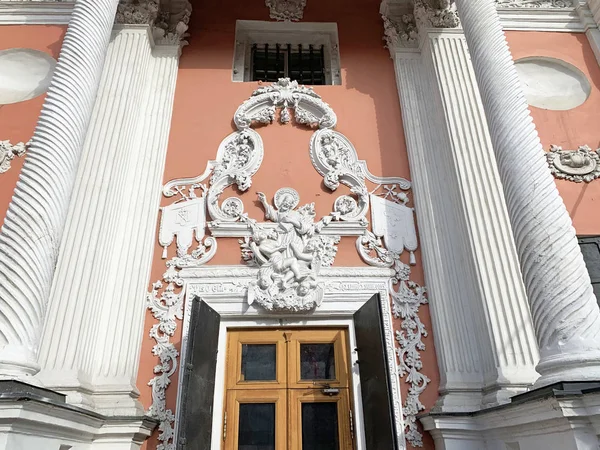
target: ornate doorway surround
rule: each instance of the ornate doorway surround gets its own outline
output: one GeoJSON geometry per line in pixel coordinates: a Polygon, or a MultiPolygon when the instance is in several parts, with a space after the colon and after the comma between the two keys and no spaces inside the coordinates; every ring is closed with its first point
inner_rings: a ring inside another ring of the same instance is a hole
{"type": "MultiPolygon", "coordinates": [[[[366,162],[358,159],[357,151],[345,135],[334,130],[337,120],[335,113],[313,90],[286,79],[258,89],[235,111],[234,122],[238,130],[226,137],[219,146],[216,159],[208,162],[205,171],[197,177],[170,181],[164,186],[163,195],[176,201],[162,208],[159,238],[166,259],[168,247],[176,240],[176,256],[167,261],[163,280],[154,283],[148,297],[148,306],[158,322],[151,327],[150,336],[157,341],[152,353],[160,359],[152,379],[153,403],[149,413],[161,421],[159,439],[163,449],[173,449],[175,414],[166,408],[165,395],[171,377],[177,369],[178,352],[170,340],[182,319],[188,317],[192,299],[200,298],[227,317],[256,321],[291,320],[349,317],[376,292],[380,294],[389,373],[394,402],[394,417],[399,442],[422,446],[421,435],[416,426],[416,415],[424,408],[418,398],[430,380],[421,373],[420,351],[425,349],[421,339],[428,334],[418,315],[420,305],[427,303],[425,289],[410,280],[410,265],[414,265],[417,242],[413,208],[408,206],[411,182],[399,177],[377,177],[369,172],[366,162]],[[274,194],[272,204],[264,193],[258,193],[267,221],[257,221],[245,212],[243,199],[236,196],[221,198],[225,189],[233,185],[242,193],[248,191],[263,159],[264,151],[261,136],[250,126],[271,123],[278,118],[284,125],[292,120],[292,111],[295,122],[316,129],[310,140],[309,157],[329,190],[334,191],[344,184],[351,191],[335,200],[330,214],[317,220],[313,204],[301,206],[298,194],[293,188],[283,187],[274,194]],[[205,266],[217,252],[217,239],[221,237],[238,238],[245,266],[205,266]],[[340,239],[355,236],[357,253],[369,267],[333,267],[340,239]],[[400,376],[409,386],[404,406],[400,406],[400,376]],[[401,319],[400,330],[393,331],[392,316],[401,319]],[[406,249],[408,265],[399,259],[406,249]]],[[[187,323],[183,332],[185,346],[187,323]]]]}

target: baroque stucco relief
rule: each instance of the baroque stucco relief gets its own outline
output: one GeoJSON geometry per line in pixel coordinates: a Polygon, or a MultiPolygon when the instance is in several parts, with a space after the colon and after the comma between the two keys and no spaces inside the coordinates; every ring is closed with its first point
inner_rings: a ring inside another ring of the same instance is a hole
{"type": "MultiPolygon", "coordinates": [[[[235,111],[234,120],[237,130],[223,140],[218,149],[216,159],[209,161],[203,173],[193,178],[171,180],[164,186],[163,195],[176,201],[162,208],[159,238],[166,259],[168,247],[176,242],[176,255],[167,262],[167,270],[162,281],[155,282],[148,296],[148,305],[157,322],[152,327],[150,333],[156,344],[152,352],[161,360],[155,369],[156,376],[151,380],[153,402],[150,413],[161,421],[159,449],[174,449],[174,413],[166,408],[165,393],[177,365],[178,351],[170,340],[183,316],[188,279],[179,272],[200,269],[217,253],[218,237],[233,237],[239,239],[241,255],[248,268],[238,268],[249,277],[236,280],[235,291],[243,291],[248,307],[260,314],[302,315],[318,310],[326,294],[337,289],[330,278],[322,276],[323,271],[329,273],[335,261],[337,245],[343,237],[355,237],[357,253],[367,265],[391,269],[386,289],[392,303],[390,314],[401,319],[400,330],[395,331],[399,364],[396,371],[410,386],[403,406],[395,409],[397,425],[406,427],[404,435],[412,445],[422,445],[422,437],[416,425],[416,415],[424,408],[418,397],[430,381],[421,371],[420,352],[425,349],[422,340],[427,334],[418,314],[421,305],[427,303],[424,288],[411,281],[410,275],[417,243],[413,208],[408,205],[411,182],[399,177],[379,177],[372,174],[347,137],[333,129],[338,121],[335,113],[313,90],[288,79],[280,79],[277,83],[259,88],[235,111]],[[254,201],[256,196],[244,197],[252,185],[252,177],[260,168],[265,152],[261,136],[251,128],[256,124],[270,124],[278,118],[282,124],[292,122],[315,129],[309,144],[309,154],[313,167],[323,178],[324,185],[333,192],[343,185],[351,191],[335,198],[329,215],[317,219],[313,204],[300,206],[299,194],[292,188],[283,186],[274,193],[257,193],[265,217],[249,217],[243,201],[254,201]],[[229,186],[235,186],[240,195],[223,198],[223,193],[229,186]],[[406,250],[409,254],[409,264],[402,262],[400,257],[406,250]]],[[[350,275],[360,268],[337,268],[350,275]]],[[[394,393],[397,401],[401,398],[399,391],[394,393]]]]}

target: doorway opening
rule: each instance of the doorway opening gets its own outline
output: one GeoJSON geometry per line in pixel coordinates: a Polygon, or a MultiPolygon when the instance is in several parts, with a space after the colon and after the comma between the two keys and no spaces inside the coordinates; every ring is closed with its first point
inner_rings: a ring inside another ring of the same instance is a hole
{"type": "Polygon", "coordinates": [[[308,329],[302,328],[277,329],[230,330],[228,334],[224,422],[224,450],[273,450],[287,448],[291,450],[353,450],[353,421],[348,333],[347,329],[335,328],[308,329]]]}

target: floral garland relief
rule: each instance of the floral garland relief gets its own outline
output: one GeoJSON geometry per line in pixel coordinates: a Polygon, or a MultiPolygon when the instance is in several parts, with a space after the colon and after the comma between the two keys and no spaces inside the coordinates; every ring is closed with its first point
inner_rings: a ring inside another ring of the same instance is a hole
{"type": "Polygon", "coordinates": [[[407,206],[410,182],[400,178],[382,178],[372,175],[345,136],[335,131],[336,117],[330,107],[311,89],[285,79],[270,87],[259,89],[239,107],[234,118],[238,131],[227,137],[219,148],[216,160],[208,162],[205,172],[196,178],[175,180],[166,184],[162,191],[165,197],[179,196],[175,202],[162,208],[159,236],[159,244],[166,250],[176,240],[176,256],[168,260],[162,280],[155,282],[147,296],[147,305],[156,321],[150,329],[150,337],[156,342],[151,351],[158,360],[150,385],[152,389],[152,405],[148,413],[160,422],[157,450],[175,450],[175,413],[166,407],[166,391],[178,366],[179,352],[171,341],[184,314],[185,284],[179,273],[181,269],[201,266],[213,257],[217,249],[216,235],[243,238],[240,242],[242,253],[248,264],[260,267],[257,280],[248,287],[247,304],[268,314],[269,308],[293,314],[317,308],[327,286],[319,276],[319,267],[333,264],[339,240],[336,230],[345,223],[357,230],[357,250],[362,259],[371,266],[391,268],[395,275],[388,280],[393,316],[401,320],[400,329],[394,331],[399,376],[409,387],[402,409],[406,440],[416,448],[423,445],[416,414],[425,409],[419,398],[431,380],[423,374],[421,357],[427,332],[419,317],[420,306],[427,303],[426,290],[410,279],[417,243],[413,208],[407,206]],[[220,196],[226,187],[236,185],[239,191],[247,191],[262,161],[263,151],[261,137],[249,127],[267,116],[273,121],[275,108],[282,110],[281,119],[288,123],[291,119],[288,109],[294,110],[296,121],[318,129],[311,140],[310,156],[315,168],[324,178],[325,185],[333,192],[341,183],[350,188],[351,194],[338,197],[331,214],[314,223],[313,205],[297,208],[297,194],[292,188],[281,188],[276,195],[274,208],[260,195],[266,218],[276,223],[276,228],[249,218],[239,197],[231,197],[221,201],[220,196]],[[268,250],[280,241],[287,244],[289,268],[268,250]],[[409,265],[399,259],[404,250],[409,252],[409,265]],[[303,114],[307,105],[312,105],[313,114],[303,114]],[[365,214],[371,209],[371,231],[365,214]],[[366,180],[378,187],[368,192],[366,180]],[[263,281],[267,273],[275,285],[263,281]],[[213,236],[205,236],[207,225],[213,236]],[[324,227],[328,229],[327,235],[319,234],[324,227]],[[291,291],[294,295],[282,294],[291,291]]]}

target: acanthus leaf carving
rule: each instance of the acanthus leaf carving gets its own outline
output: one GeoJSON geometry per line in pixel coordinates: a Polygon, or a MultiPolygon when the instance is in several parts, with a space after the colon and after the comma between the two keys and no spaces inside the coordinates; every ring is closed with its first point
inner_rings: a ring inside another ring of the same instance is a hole
{"type": "Polygon", "coordinates": [[[160,4],[159,0],[120,0],[115,17],[115,24],[132,25],[147,25],[151,26],[153,38],[156,44],[161,45],[186,45],[188,41],[185,41],[189,34],[187,32],[191,15],[192,9],[191,3],[186,0],[177,2],[177,9],[166,11],[164,6],[160,4]]]}
{"type": "Polygon", "coordinates": [[[418,39],[418,30],[417,28],[414,14],[403,14],[398,17],[393,17],[383,14],[382,18],[384,26],[384,34],[383,39],[386,43],[385,47],[389,49],[393,49],[397,47],[410,46],[416,46],[418,39]]]}
{"type": "Polygon", "coordinates": [[[394,276],[390,279],[389,290],[393,304],[392,312],[395,317],[401,319],[401,330],[396,330],[396,339],[399,345],[396,350],[399,360],[398,372],[400,377],[404,377],[409,386],[408,394],[404,402],[402,410],[407,428],[406,440],[416,447],[423,447],[422,434],[417,427],[417,415],[425,408],[420,399],[420,395],[426,388],[431,380],[421,372],[422,366],[420,352],[425,350],[425,345],[421,339],[427,336],[426,329],[419,316],[420,306],[428,303],[425,288],[410,280],[411,271],[410,266],[402,262],[399,254],[385,248],[382,243],[382,239],[370,231],[366,231],[364,235],[357,239],[356,246],[361,257],[367,264],[379,267],[391,267],[394,271],[394,276]]]}
{"type": "Polygon", "coordinates": [[[290,188],[282,188],[276,192],[274,200],[275,207],[271,206],[262,192],[258,194],[261,203],[265,209],[266,218],[278,224],[275,229],[267,229],[254,221],[246,218],[252,230],[252,237],[240,241],[243,257],[250,265],[259,267],[257,280],[251,283],[248,289],[248,305],[256,303],[269,311],[302,312],[310,311],[320,305],[326,289],[319,279],[319,271],[321,267],[328,267],[333,264],[337,250],[336,244],[340,242],[340,236],[319,236],[321,229],[330,223],[331,217],[326,217],[315,223],[314,203],[296,209],[300,199],[297,192],[290,188]]]}
{"type": "Polygon", "coordinates": [[[159,358],[159,364],[154,367],[155,377],[148,383],[152,388],[152,405],[147,413],[159,421],[159,430],[157,450],[175,450],[174,436],[175,438],[174,428],[175,416],[172,410],[166,407],[166,391],[177,368],[177,360],[179,353],[171,340],[177,330],[177,322],[182,320],[185,292],[179,288],[184,284],[177,274],[176,264],[170,260],[167,264],[167,270],[163,277],[166,287],[161,280],[153,283],[151,291],[147,295],[147,305],[157,323],[153,324],[148,335],[156,342],[152,349],[152,354],[159,358]]]}
{"type": "Polygon", "coordinates": [[[455,28],[460,25],[460,21],[456,11],[456,7],[453,0],[414,0],[414,16],[419,27],[430,28],[455,28]]]}
{"type": "Polygon", "coordinates": [[[154,25],[158,17],[160,8],[158,0],[120,0],[116,10],[115,23],[120,24],[154,25]]]}
{"type": "Polygon", "coordinates": [[[332,191],[337,190],[341,183],[349,188],[354,197],[347,195],[343,195],[334,202],[334,210],[331,215],[335,221],[358,221],[367,225],[366,213],[369,207],[369,192],[366,185],[366,180],[378,185],[377,189],[385,186],[396,194],[407,199],[406,195],[394,189],[407,190],[411,189],[411,184],[408,180],[398,177],[378,177],[371,174],[365,161],[358,159],[358,153],[350,141],[342,134],[334,130],[324,129],[315,131],[311,139],[310,146],[310,156],[314,167],[319,174],[323,176],[325,186],[332,191]]]}
{"type": "Polygon", "coordinates": [[[600,149],[594,151],[589,147],[585,145],[580,147],[575,151],[564,150],[559,146],[552,145],[546,156],[551,173],[557,178],[572,181],[579,183],[584,182],[588,183],[600,177],[600,149]]]}
{"type": "Polygon", "coordinates": [[[10,141],[6,140],[4,141],[0,141],[0,173],[5,173],[11,168],[11,164],[12,160],[16,157],[20,157],[24,155],[29,145],[29,142],[25,144],[21,142],[14,144],[10,144],[10,141]]]}
{"type": "Polygon", "coordinates": [[[303,14],[307,1],[305,0],[265,0],[266,5],[270,11],[270,18],[280,21],[298,21],[303,18],[303,14]]]}

